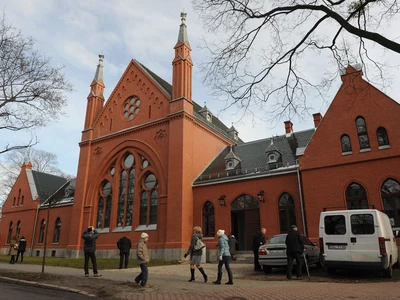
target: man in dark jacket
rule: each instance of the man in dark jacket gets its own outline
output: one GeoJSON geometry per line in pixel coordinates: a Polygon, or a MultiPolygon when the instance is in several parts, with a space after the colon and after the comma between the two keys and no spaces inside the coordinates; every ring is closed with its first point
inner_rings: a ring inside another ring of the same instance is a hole
{"type": "Polygon", "coordinates": [[[253,238],[253,244],[252,249],[253,247],[254,261],[254,270],[257,271],[262,271],[261,267],[258,261],[259,256],[258,255],[258,251],[260,246],[265,244],[266,243],[266,239],[265,234],[266,234],[266,230],[265,228],[261,228],[261,231],[258,231],[253,238]]]}
{"type": "Polygon", "coordinates": [[[101,277],[102,275],[98,273],[97,266],[95,251],[96,251],[96,240],[99,236],[99,233],[95,230],[93,226],[89,226],[87,230],[83,232],[82,237],[84,240],[84,252],[85,260],[84,265],[85,277],[89,277],[89,272],[88,267],[89,259],[90,257],[93,267],[94,278],[95,277],[101,277]]]}
{"type": "Polygon", "coordinates": [[[26,251],[26,241],[24,236],[23,235],[19,241],[19,245],[17,254],[16,259],[15,263],[16,262],[17,264],[19,256],[21,255],[21,258],[20,263],[24,262],[23,261],[24,252],[26,251]]]}
{"type": "Polygon", "coordinates": [[[120,251],[120,260],[119,269],[122,269],[123,264],[126,269],[128,266],[128,260],[130,252],[131,246],[132,248],[131,240],[128,238],[124,236],[125,237],[120,238],[117,243],[117,246],[120,251]]]}
{"type": "Polygon", "coordinates": [[[301,235],[297,230],[298,229],[296,225],[292,225],[290,230],[286,237],[285,243],[287,247],[286,254],[287,252],[287,279],[290,280],[292,279],[292,270],[294,262],[294,259],[296,259],[296,271],[297,279],[302,279],[302,267],[301,256],[304,250],[304,241],[301,235]]]}

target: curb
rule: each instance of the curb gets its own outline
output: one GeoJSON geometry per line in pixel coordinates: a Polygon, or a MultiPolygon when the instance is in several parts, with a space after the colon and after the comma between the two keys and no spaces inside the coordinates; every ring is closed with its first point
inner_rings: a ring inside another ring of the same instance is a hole
{"type": "Polygon", "coordinates": [[[96,297],[96,295],[83,291],[76,289],[75,289],[68,287],[54,285],[42,283],[31,281],[22,280],[6,277],[0,276],[0,281],[3,282],[14,284],[26,285],[27,286],[38,287],[42,288],[55,290],[60,291],[75,293],[91,297],[96,297]]]}

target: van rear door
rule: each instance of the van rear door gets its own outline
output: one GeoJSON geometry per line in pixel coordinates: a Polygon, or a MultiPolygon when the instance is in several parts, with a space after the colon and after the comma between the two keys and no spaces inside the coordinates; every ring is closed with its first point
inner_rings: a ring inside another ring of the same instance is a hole
{"type": "Polygon", "coordinates": [[[374,225],[377,224],[376,215],[369,212],[361,212],[353,213],[349,212],[350,228],[350,237],[352,262],[355,263],[361,262],[365,263],[374,262],[380,262],[379,254],[380,254],[378,238],[378,228],[374,225]]]}
{"type": "Polygon", "coordinates": [[[324,251],[326,256],[325,258],[326,262],[331,261],[344,262],[346,265],[346,262],[351,263],[350,227],[348,223],[348,219],[346,217],[346,213],[337,213],[334,212],[330,213],[323,213],[323,229],[324,233],[323,235],[324,251]]]}

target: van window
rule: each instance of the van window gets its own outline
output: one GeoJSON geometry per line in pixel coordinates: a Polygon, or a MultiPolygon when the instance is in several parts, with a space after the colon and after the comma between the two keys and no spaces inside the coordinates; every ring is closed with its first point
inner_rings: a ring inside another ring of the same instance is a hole
{"type": "Polygon", "coordinates": [[[330,216],[325,216],[324,220],[325,234],[330,235],[342,235],[346,234],[346,228],[345,219],[344,215],[328,215],[330,216]]]}
{"type": "Polygon", "coordinates": [[[355,214],[351,215],[351,230],[353,234],[373,234],[375,231],[374,220],[372,214],[355,214]]]}

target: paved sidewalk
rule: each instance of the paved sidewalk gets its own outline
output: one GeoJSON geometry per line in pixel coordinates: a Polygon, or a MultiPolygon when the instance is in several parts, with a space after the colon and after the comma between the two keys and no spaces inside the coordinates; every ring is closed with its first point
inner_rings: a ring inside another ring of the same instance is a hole
{"type": "MultiPolygon", "coordinates": [[[[237,300],[278,299],[392,299],[400,299],[400,282],[356,283],[350,283],[310,282],[306,279],[302,281],[270,281],[266,275],[264,280],[236,279],[248,275],[253,274],[252,265],[242,264],[231,264],[234,276],[234,285],[215,285],[211,283],[216,279],[217,269],[217,264],[204,264],[203,266],[209,277],[208,283],[204,283],[200,274],[196,269],[196,282],[192,283],[187,282],[190,275],[188,264],[180,265],[149,267],[149,284],[153,287],[146,289],[132,288],[132,291],[119,295],[119,299],[196,299],[200,300],[213,299],[237,300]]],[[[133,282],[136,275],[141,271],[138,267],[129,269],[102,270],[102,278],[122,282],[133,282]]],[[[45,273],[83,277],[83,270],[77,269],[45,266],[45,273]]],[[[14,264],[0,263],[0,269],[8,269],[32,272],[41,272],[41,266],[37,265],[14,264]]],[[[227,276],[224,272],[222,283],[227,281],[227,276]]]]}

